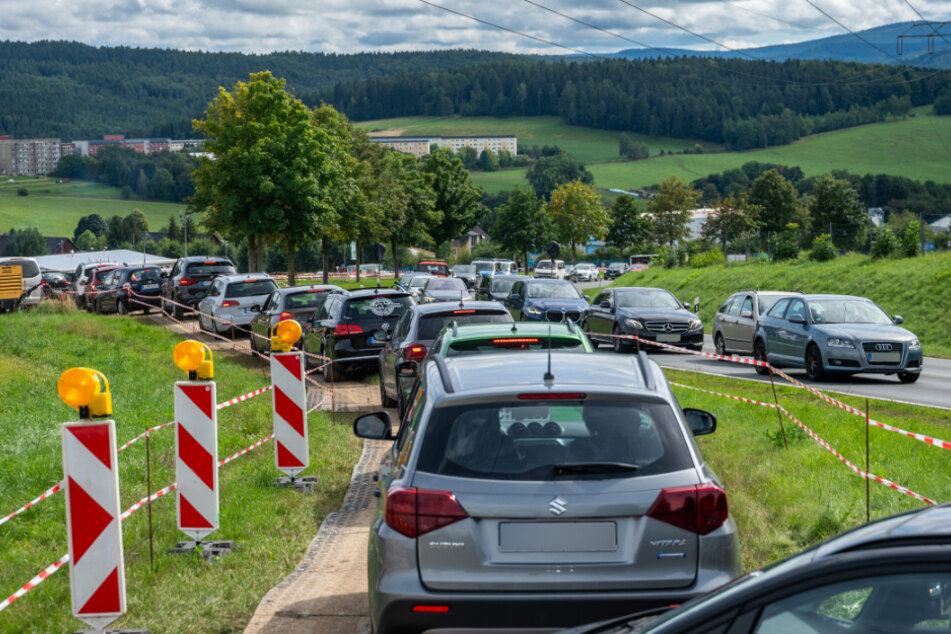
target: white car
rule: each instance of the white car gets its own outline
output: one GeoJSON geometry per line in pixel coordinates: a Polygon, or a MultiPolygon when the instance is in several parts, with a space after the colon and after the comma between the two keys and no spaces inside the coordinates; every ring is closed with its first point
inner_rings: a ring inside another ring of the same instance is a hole
{"type": "Polygon", "coordinates": [[[566,269],[564,260],[541,260],[536,265],[533,275],[533,277],[538,278],[558,279],[562,280],[566,279],[566,269]]]}
{"type": "Polygon", "coordinates": [[[571,274],[571,281],[576,282],[586,282],[597,281],[599,277],[599,273],[597,267],[591,263],[578,263],[571,274]]]}
{"type": "MultiPolygon", "coordinates": [[[[36,305],[43,300],[43,290],[41,286],[43,281],[41,271],[36,260],[28,257],[9,257],[0,259],[0,266],[13,266],[21,268],[22,284],[22,291],[26,294],[21,296],[20,307],[36,305]]],[[[2,300],[5,308],[12,308],[17,300],[2,300]]]]}
{"type": "Polygon", "coordinates": [[[214,279],[205,296],[198,304],[198,322],[201,329],[214,333],[230,332],[233,326],[248,327],[253,318],[259,314],[260,306],[264,304],[270,294],[277,289],[277,285],[269,275],[262,273],[222,275],[214,279]],[[252,306],[258,306],[258,310],[252,310],[252,306]]]}
{"type": "Polygon", "coordinates": [[[115,267],[120,265],[116,262],[95,263],[89,262],[78,265],[74,275],[73,288],[75,295],[75,301],[80,308],[86,308],[85,295],[86,287],[92,279],[94,273],[96,269],[106,267],[115,267]]]}

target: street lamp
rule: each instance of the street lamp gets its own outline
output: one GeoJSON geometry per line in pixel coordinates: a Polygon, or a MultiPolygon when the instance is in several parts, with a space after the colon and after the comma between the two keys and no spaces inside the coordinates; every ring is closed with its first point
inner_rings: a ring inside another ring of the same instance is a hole
{"type": "Polygon", "coordinates": [[[184,257],[188,257],[187,244],[188,235],[187,234],[187,219],[188,215],[185,209],[180,210],[180,215],[184,232],[184,257]]]}

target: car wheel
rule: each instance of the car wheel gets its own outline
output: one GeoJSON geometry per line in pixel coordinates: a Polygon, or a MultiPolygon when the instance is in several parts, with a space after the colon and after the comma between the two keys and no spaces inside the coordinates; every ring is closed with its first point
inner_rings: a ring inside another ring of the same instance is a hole
{"type": "Polygon", "coordinates": [[[823,369],[821,354],[818,347],[813,344],[807,348],[805,356],[805,366],[807,377],[813,381],[819,381],[825,378],[825,373],[823,369]]]}
{"type": "Polygon", "coordinates": [[[728,352],[725,347],[725,343],[721,333],[717,333],[715,337],[715,348],[716,354],[723,356],[727,356],[728,352]]]}
{"type": "Polygon", "coordinates": [[[913,383],[917,381],[920,376],[920,373],[899,372],[898,375],[899,380],[903,383],[913,383]]]}
{"type": "Polygon", "coordinates": [[[615,325],[612,332],[614,336],[613,339],[613,348],[615,353],[624,353],[630,351],[630,347],[624,339],[620,338],[621,333],[620,329],[615,325]]]}
{"type": "MultiPolygon", "coordinates": [[[[389,397],[387,393],[384,385],[384,381],[381,372],[380,381],[380,385],[381,403],[384,408],[392,408],[397,406],[397,401],[389,397]]],[[[397,381],[397,389],[399,392],[399,386],[397,381]]]]}
{"type": "Polygon", "coordinates": [[[593,349],[596,350],[598,349],[600,342],[596,341],[591,335],[590,331],[589,331],[587,322],[583,322],[582,329],[585,333],[589,340],[593,349]]]}
{"type": "MultiPolygon", "coordinates": [[[[768,362],[765,344],[761,339],[757,339],[754,345],[754,359],[768,364],[768,362]]],[[[757,365],[755,368],[756,373],[760,375],[765,375],[769,373],[769,368],[764,367],[757,365]]]]}
{"type": "Polygon", "coordinates": [[[180,321],[184,320],[184,313],[182,307],[176,304],[172,304],[172,314],[174,318],[180,321]]]}
{"type": "Polygon", "coordinates": [[[117,300],[117,311],[119,315],[127,315],[129,311],[125,303],[121,300],[117,300]]]}
{"type": "MultiPolygon", "coordinates": [[[[326,382],[335,382],[341,380],[342,373],[339,370],[334,363],[323,360],[321,361],[325,364],[323,370],[323,376],[326,382]]],[[[329,356],[322,349],[321,356],[329,356]]]]}

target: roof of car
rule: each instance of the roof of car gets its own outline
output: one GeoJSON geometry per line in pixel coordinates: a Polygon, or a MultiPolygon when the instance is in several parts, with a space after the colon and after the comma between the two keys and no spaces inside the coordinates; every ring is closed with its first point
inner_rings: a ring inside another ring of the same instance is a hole
{"type": "Polygon", "coordinates": [[[507,312],[506,308],[498,302],[492,301],[466,301],[461,308],[458,302],[441,302],[414,305],[411,310],[420,315],[458,311],[485,310],[496,310],[500,312],[507,312]]]}
{"type": "Polygon", "coordinates": [[[856,300],[871,301],[869,298],[849,295],[831,294],[805,294],[801,296],[807,300],[830,299],[836,299],[845,300],[843,299],[856,300]]]}
{"type": "Polygon", "coordinates": [[[883,518],[841,534],[815,547],[813,560],[832,554],[848,550],[853,550],[884,542],[895,542],[905,540],[916,540],[929,537],[940,537],[944,541],[951,540],[951,503],[937,505],[921,508],[883,518]]]}
{"type": "Polygon", "coordinates": [[[271,280],[273,281],[269,274],[265,273],[245,273],[241,274],[236,274],[222,275],[216,278],[229,283],[232,282],[237,282],[247,280],[271,280]]]}
{"type": "Polygon", "coordinates": [[[216,256],[204,256],[198,255],[196,256],[191,256],[183,257],[182,260],[186,263],[191,263],[203,261],[207,261],[224,262],[229,264],[233,266],[233,264],[228,258],[216,256]]]}
{"type": "MultiPolygon", "coordinates": [[[[547,336],[549,332],[549,322],[514,322],[510,323],[494,323],[490,324],[480,323],[460,325],[452,339],[456,341],[487,338],[491,337],[524,335],[539,336],[547,336]]],[[[575,337],[581,340],[581,332],[580,327],[576,326],[573,333],[564,322],[552,322],[550,326],[550,334],[562,337],[575,337]]],[[[501,305],[494,302],[466,302],[466,308],[475,303],[501,305]]]]}
{"type": "Polygon", "coordinates": [[[372,288],[354,289],[349,292],[349,297],[356,299],[368,295],[372,295],[376,296],[381,295],[410,296],[408,292],[402,290],[386,287],[388,288],[372,288]]]}
{"type": "Polygon", "coordinates": [[[731,295],[747,294],[770,295],[802,295],[802,291],[781,291],[759,290],[744,290],[735,292],[731,295]]]}
{"type": "Polygon", "coordinates": [[[320,290],[328,292],[333,292],[337,291],[345,293],[344,289],[335,285],[304,285],[302,286],[287,287],[278,289],[282,295],[290,294],[296,292],[304,292],[314,290],[320,290]]]}
{"type": "Polygon", "coordinates": [[[553,283],[562,284],[572,284],[566,280],[551,278],[526,278],[526,280],[535,283],[542,283],[549,284],[553,283]]]}

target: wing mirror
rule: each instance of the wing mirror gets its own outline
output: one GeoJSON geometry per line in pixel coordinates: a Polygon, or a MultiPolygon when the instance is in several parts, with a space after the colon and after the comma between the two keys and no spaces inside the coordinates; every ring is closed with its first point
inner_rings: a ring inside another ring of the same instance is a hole
{"type": "Polygon", "coordinates": [[[509,295],[508,299],[511,301],[515,302],[520,300],[520,295],[516,293],[514,293],[509,295]]]}
{"type": "Polygon", "coordinates": [[[793,314],[788,319],[791,323],[804,324],[806,323],[804,316],[800,314],[793,314]]]}
{"type": "Polygon", "coordinates": [[[608,310],[611,309],[611,302],[607,300],[600,302],[600,308],[608,310]]]}
{"type": "Polygon", "coordinates": [[[392,433],[392,425],[390,417],[387,412],[376,412],[378,413],[369,414],[356,418],[353,423],[353,433],[358,437],[366,439],[383,440],[390,440],[393,438],[392,433]]]}
{"type": "Polygon", "coordinates": [[[591,298],[590,297],[588,294],[583,294],[582,296],[586,301],[590,303],[591,298]]]}
{"type": "Polygon", "coordinates": [[[752,318],[752,311],[748,309],[742,311],[740,315],[742,319],[743,318],[752,318]]]}
{"type": "Polygon", "coordinates": [[[689,311],[690,310],[690,306],[689,302],[683,302],[682,304],[684,309],[689,311]]]}
{"type": "Polygon", "coordinates": [[[715,416],[707,411],[691,408],[684,408],[683,411],[687,424],[694,436],[706,435],[715,432],[717,421],[715,416]]]}
{"type": "Polygon", "coordinates": [[[896,325],[903,324],[904,320],[902,316],[900,315],[895,315],[891,318],[896,325]]]}

